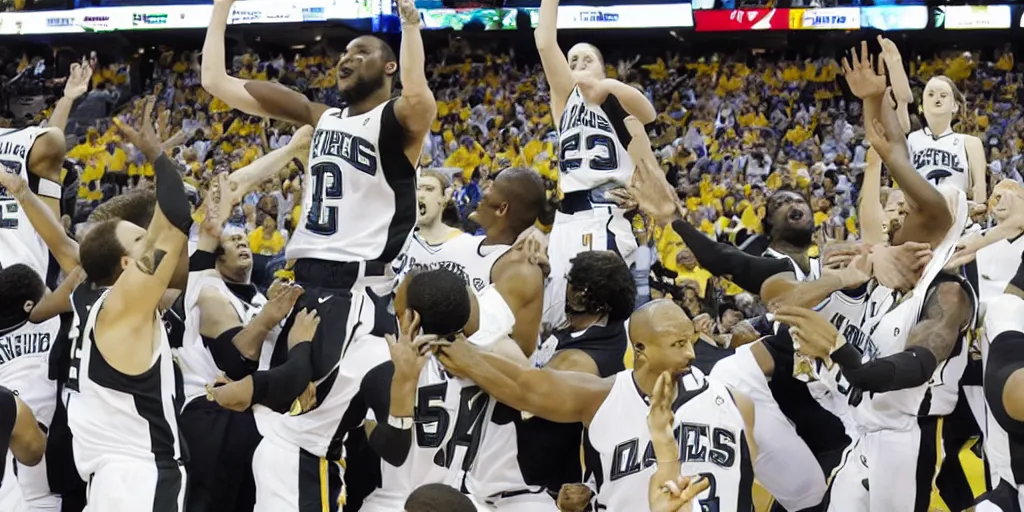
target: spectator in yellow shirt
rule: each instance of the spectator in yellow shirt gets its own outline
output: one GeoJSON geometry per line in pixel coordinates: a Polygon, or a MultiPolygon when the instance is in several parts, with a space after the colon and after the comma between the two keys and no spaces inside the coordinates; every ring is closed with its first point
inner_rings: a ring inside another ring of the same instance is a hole
{"type": "Polygon", "coordinates": [[[274,215],[263,214],[262,224],[250,233],[249,238],[249,243],[252,253],[267,256],[276,256],[282,252],[287,241],[278,229],[276,219],[274,215]]]}

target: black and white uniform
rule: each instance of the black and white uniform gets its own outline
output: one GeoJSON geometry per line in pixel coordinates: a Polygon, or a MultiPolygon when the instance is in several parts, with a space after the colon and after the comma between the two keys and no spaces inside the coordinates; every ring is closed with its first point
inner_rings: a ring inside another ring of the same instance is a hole
{"type": "MultiPolygon", "coordinates": [[[[735,354],[717,362],[710,375],[748,396],[754,404],[757,425],[753,434],[758,446],[758,455],[754,467],[759,481],[772,495],[777,502],[788,510],[801,510],[819,505],[827,489],[826,477],[837,462],[839,455],[849,442],[843,423],[833,411],[842,412],[845,407],[819,383],[802,381],[793,377],[796,357],[787,329],[760,340],[774,360],[775,373],[771,380],[766,378],[749,345],[737,348],[735,354]],[[824,471],[791,471],[792,467],[813,468],[819,465],[824,471]]],[[[842,292],[837,292],[816,308],[824,314],[860,319],[858,301],[842,292]]],[[[809,272],[805,273],[798,264],[786,255],[769,248],[763,256],[789,260],[796,278],[801,281],[816,280],[822,275],[819,258],[809,258],[809,272]]]]}
{"type": "MultiPolygon", "coordinates": [[[[416,171],[404,152],[405,131],[394,113],[394,100],[390,100],[361,115],[349,115],[347,109],[328,109],[320,118],[312,139],[302,211],[303,218],[286,249],[287,259],[294,259],[295,281],[305,289],[286,322],[281,337],[286,336],[299,310],[316,310],[321,321],[312,341],[313,380],[316,387],[317,405],[302,414],[274,417],[276,421],[264,422],[259,410],[254,411],[263,439],[253,457],[253,469],[257,487],[256,512],[294,512],[337,508],[341,489],[339,462],[346,433],[362,424],[365,412],[348,409],[366,373],[391,357],[383,335],[398,330],[393,316],[386,313],[394,280],[391,265],[405,247],[416,220],[416,171]]],[[[284,362],[287,344],[278,342],[271,364],[284,362]]]]}
{"type": "MultiPolygon", "coordinates": [[[[86,511],[95,512],[114,510],[180,510],[184,507],[185,479],[183,446],[179,434],[177,419],[183,397],[167,334],[162,327],[155,329],[156,342],[150,369],[134,377],[117,371],[106,361],[97,347],[95,329],[97,318],[110,289],[92,290],[87,282],[73,292],[72,301],[75,317],[70,336],[73,341],[70,375],[66,386],[68,392],[67,407],[68,423],[72,433],[75,462],[80,475],[88,484],[86,511]]],[[[161,319],[154,314],[154,322],[162,326],[161,319]]]]}
{"type": "Polygon", "coordinates": [[[966,193],[970,192],[970,171],[967,153],[964,144],[966,135],[954,132],[950,129],[936,137],[927,126],[909,134],[907,140],[913,165],[918,172],[930,182],[936,186],[943,183],[948,184],[966,193]]]}
{"type": "Polygon", "coordinates": [[[458,275],[478,294],[491,284],[491,272],[494,264],[512,247],[504,244],[485,245],[486,236],[462,233],[437,245],[431,245],[420,237],[418,233],[414,233],[406,250],[394,263],[395,271],[401,280],[410,270],[422,270],[445,269],[458,275]]]}
{"type": "MultiPolygon", "coordinates": [[[[999,383],[986,380],[985,385],[986,411],[984,437],[985,458],[993,477],[994,488],[982,498],[974,509],[979,512],[1021,512],[1024,508],[1024,422],[1016,421],[1007,414],[1002,403],[1003,387],[999,383]]],[[[995,343],[1019,343],[1024,335],[1024,301],[1014,295],[1005,294],[988,299],[983,323],[983,333],[979,340],[984,364],[987,369],[990,344],[995,343]]]]}
{"type": "MultiPolygon", "coordinates": [[[[367,512],[388,512],[404,509],[404,504],[410,493],[420,486],[432,483],[443,483],[458,489],[462,488],[466,473],[484,456],[501,454],[489,454],[484,451],[487,447],[481,441],[490,426],[486,423],[496,405],[494,400],[470,380],[449,375],[435,358],[431,357],[421,372],[418,385],[414,413],[415,432],[412,446],[403,466],[395,467],[381,460],[381,481],[378,488],[367,497],[360,510],[367,512]]],[[[485,348],[508,336],[515,322],[514,314],[494,286],[489,285],[476,295],[481,316],[480,329],[467,339],[476,346],[485,348]]],[[[367,410],[367,419],[380,421],[371,410],[367,410]]]]}
{"type": "MultiPolygon", "coordinates": [[[[0,187],[0,268],[20,263],[28,265],[46,280],[49,263],[49,254],[48,249],[15,199],[9,195],[4,187],[0,187]]],[[[45,182],[28,170],[28,157],[35,140],[49,129],[45,128],[30,127],[21,129],[0,129],[0,164],[19,175],[22,179],[26,180],[31,191],[37,194],[41,192],[40,187],[44,187],[43,195],[61,197],[59,185],[45,182]],[[56,190],[44,190],[52,186],[57,186],[56,190]]]]}
{"type": "MultiPolygon", "coordinates": [[[[704,510],[737,511],[753,511],[751,492],[754,477],[751,459],[745,433],[745,422],[726,385],[704,376],[698,369],[691,368],[690,373],[679,379],[679,394],[673,405],[675,420],[675,434],[680,447],[681,474],[702,475],[709,479],[711,486],[696,498],[704,510]]],[[[594,469],[598,485],[597,506],[610,511],[635,510],[637,505],[647,503],[649,480],[656,470],[647,418],[649,410],[648,399],[635,384],[632,369],[617,374],[611,391],[595,415],[589,427],[589,438],[600,459],[600,467],[594,469]]]]}
{"type": "Polygon", "coordinates": [[[15,512],[24,510],[28,507],[24,504],[18,483],[14,477],[4,479],[5,474],[14,472],[8,470],[13,462],[13,456],[9,453],[10,442],[17,419],[18,407],[15,393],[0,385],[0,452],[3,456],[0,460],[0,485],[6,490],[0,497],[0,509],[15,512]],[[7,485],[2,484],[7,481],[7,485]]]}
{"type": "MultiPolygon", "coordinates": [[[[40,324],[28,322],[0,332],[0,385],[12,391],[32,410],[38,422],[47,430],[50,426],[56,409],[57,391],[56,382],[49,379],[48,374],[50,351],[60,324],[59,318],[53,318],[40,324]]],[[[33,467],[18,466],[16,480],[26,505],[35,511],[60,511],[61,499],[57,493],[51,492],[47,474],[46,459],[33,467]]],[[[0,487],[0,503],[5,503],[7,494],[11,492],[10,485],[0,487]]]]}
{"type": "MultiPolygon", "coordinates": [[[[962,336],[949,358],[939,364],[930,382],[917,387],[881,393],[864,393],[852,413],[859,434],[844,454],[842,464],[835,472],[829,491],[829,510],[834,512],[874,510],[926,511],[929,504],[937,460],[938,417],[950,413],[955,405],[959,382],[969,357],[966,344],[962,336]]],[[[965,193],[942,185],[944,193],[956,193],[956,208],[953,224],[944,239],[934,249],[933,256],[917,284],[910,292],[901,295],[876,283],[870,290],[861,327],[876,348],[875,357],[886,357],[905,350],[910,332],[918,324],[928,295],[941,280],[957,280],[973,299],[974,292],[962,277],[941,273],[953,253],[967,220],[967,205],[965,193]]]]}
{"type": "Polygon", "coordinates": [[[560,327],[565,319],[564,307],[566,283],[565,276],[570,268],[570,260],[578,253],[590,250],[611,250],[616,252],[631,266],[634,261],[637,244],[630,221],[625,218],[625,210],[603,197],[607,189],[629,185],[635,165],[627,151],[631,137],[625,128],[624,121],[628,114],[612,94],[600,105],[587,104],[578,88],[574,88],[567,101],[558,126],[559,142],[558,156],[559,166],[559,186],[563,196],[549,239],[550,277],[545,289],[543,323],[553,329],[560,327]]]}

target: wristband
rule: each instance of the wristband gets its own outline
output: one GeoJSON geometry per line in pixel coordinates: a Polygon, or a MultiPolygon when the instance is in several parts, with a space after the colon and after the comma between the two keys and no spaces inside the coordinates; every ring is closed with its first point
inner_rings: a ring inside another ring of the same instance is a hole
{"type": "Polygon", "coordinates": [[[411,430],[413,426],[413,419],[410,417],[402,417],[400,418],[389,415],[387,422],[390,426],[400,430],[411,430]]]}
{"type": "Polygon", "coordinates": [[[41,178],[38,184],[38,195],[49,198],[56,199],[61,199],[63,190],[61,185],[49,179],[41,178]]]}

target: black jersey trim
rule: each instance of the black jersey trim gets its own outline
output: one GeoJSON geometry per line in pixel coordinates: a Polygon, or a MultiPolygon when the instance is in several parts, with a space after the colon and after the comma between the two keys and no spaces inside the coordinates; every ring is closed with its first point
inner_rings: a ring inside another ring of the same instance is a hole
{"type": "Polygon", "coordinates": [[[300,448],[298,455],[298,502],[296,503],[298,512],[337,512],[339,507],[336,497],[340,495],[341,489],[341,479],[338,464],[316,456],[300,448]]]}
{"type": "MultiPolygon", "coordinates": [[[[10,441],[16,421],[18,409],[15,395],[6,387],[0,386],[0,453],[6,454],[10,446],[10,441]]],[[[3,481],[5,470],[6,456],[0,462],[0,482],[3,481]]]]}
{"type": "Polygon", "coordinates": [[[157,481],[154,493],[153,512],[181,512],[183,505],[179,500],[183,484],[182,471],[181,467],[159,467],[157,474],[157,481]]]}
{"type": "Polygon", "coordinates": [[[395,210],[388,228],[387,241],[378,261],[389,263],[398,257],[415,225],[417,215],[416,186],[416,168],[407,158],[404,145],[407,137],[405,131],[394,112],[395,99],[385,103],[381,116],[381,125],[378,141],[380,164],[387,184],[394,193],[395,210]]]}
{"type": "Polygon", "coordinates": [[[930,504],[932,488],[938,462],[939,454],[938,440],[940,433],[939,417],[923,417],[918,420],[920,431],[920,439],[915,479],[915,503],[913,512],[928,512],[930,504]]]}

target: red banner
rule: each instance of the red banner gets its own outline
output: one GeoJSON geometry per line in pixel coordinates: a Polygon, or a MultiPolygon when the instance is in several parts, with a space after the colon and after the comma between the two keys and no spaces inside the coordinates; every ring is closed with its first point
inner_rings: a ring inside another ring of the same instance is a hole
{"type": "Polygon", "coordinates": [[[789,10],[782,8],[776,9],[745,9],[723,10],[693,10],[696,32],[728,31],[775,30],[789,30],[789,10]]]}

